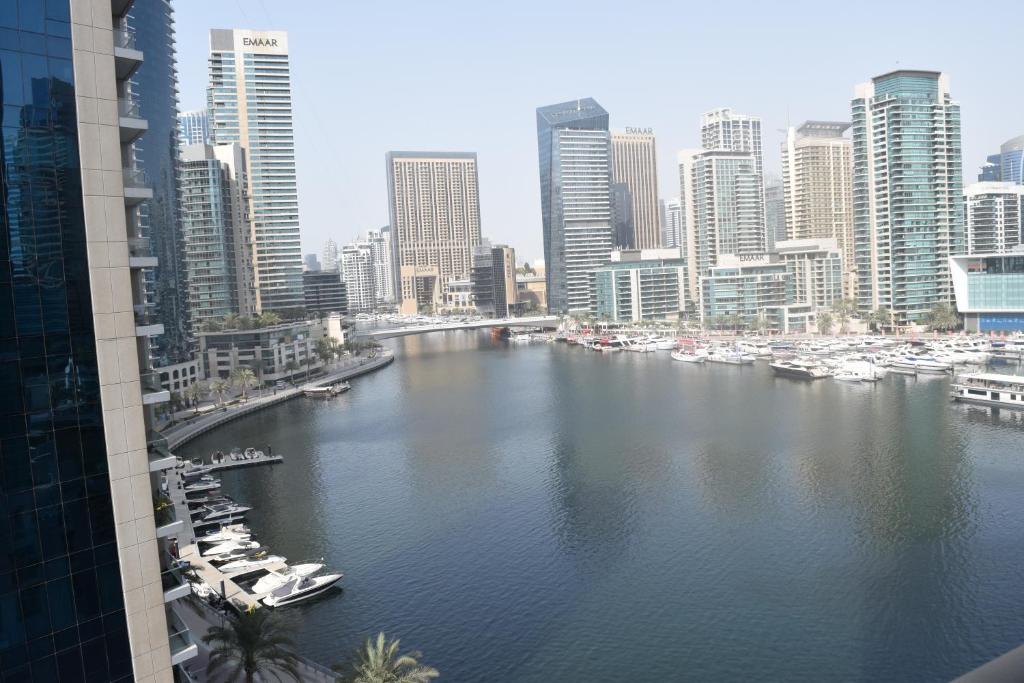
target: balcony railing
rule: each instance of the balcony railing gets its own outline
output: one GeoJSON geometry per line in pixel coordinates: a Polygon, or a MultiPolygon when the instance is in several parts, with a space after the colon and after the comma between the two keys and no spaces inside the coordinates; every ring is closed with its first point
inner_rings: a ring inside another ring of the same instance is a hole
{"type": "Polygon", "coordinates": [[[113,44],[115,48],[136,49],[135,31],[124,29],[115,29],[113,32],[113,44]]]}
{"type": "Polygon", "coordinates": [[[198,648],[192,637],[191,632],[171,610],[167,608],[167,618],[171,659],[171,665],[177,665],[194,657],[198,654],[198,648]]]}
{"type": "Polygon", "coordinates": [[[127,241],[130,257],[152,257],[151,242],[150,238],[144,237],[130,237],[127,241]]]}
{"type": "Polygon", "coordinates": [[[132,168],[123,168],[123,183],[126,188],[145,188],[149,186],[147,177],[145,173],[142,169],[132,168]]]}
{"type": "Polygon", "coordinates": [[[120,117],[135,118],[142,118],[140,105],[134,98],[128,97],[118,99],[118,112],[120,117]]]}
{"type": "Polygon", "coordinates": [[[143,393],[164,391],[160,377],[160,374],[155,372],[148,372],[140,374],[140,385],[143,393]]]}
{"type": "Polygon", "coordinates": [[[141,327],[160,324],[160,320],[156,315],[153,308],[143,304],[133,306],[135,325],[141,327]]]}

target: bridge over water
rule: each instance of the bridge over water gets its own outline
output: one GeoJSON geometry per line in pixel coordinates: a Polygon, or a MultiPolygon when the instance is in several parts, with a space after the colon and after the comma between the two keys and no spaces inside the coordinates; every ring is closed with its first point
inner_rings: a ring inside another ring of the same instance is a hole
{"type": "Polygon", "coordinates": [[[356,335],[361,338],[368,339],[383,339],[436,332],[456,330],[467,330],[498,327],[537,327],[553,329],[559,325],[559,318],[555,316],[534,316],[529,317],[484,319],[475,321],[418,325],[412,325],[404,327],[388,329],[368,329],[356,330],[356,335]]]}

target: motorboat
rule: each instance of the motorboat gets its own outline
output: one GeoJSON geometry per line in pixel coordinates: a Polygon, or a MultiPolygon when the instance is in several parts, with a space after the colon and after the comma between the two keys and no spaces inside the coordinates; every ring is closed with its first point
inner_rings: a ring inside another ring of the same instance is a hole
{"type": "Polygon", "coordinates": [[[716,349],[707,353],[706,360],[710,362],[739,365],[746,364],[751,364],[756,360],[754,356],[732,349],[716,349]]]}
{"type": "Polygon", "coordinates": [[[955,400],[1007,408],[1024,409],[1024,376],[1016,375],[1005,375],[993,373],[975,373],[959,375],[951,384],[951,398],[955,400]]]}
{"type": "Polygon", "coordinates": [[[205,478],[195,483],[186,485],[184,488],[186,495],[190,493],[197,493],[211,491],[219,489],[221,485],[219,481],[213,480],[206,480],[205,478]]]}
{"type": "Polygon", "coordinates": [[[212,471],[212,467],[204,465],[200,466],[192,465],[190,468],[181,473],[181,478],[186,482],[190,482],[201,479],[203,477],[209,475],[212,471]]]}
{"type": "Polygon", "coordinates": [[[518,334],[510,335],[508,339],[512,343],[522,344],[523,343],[529,343],[531,340],[531,335],[528,333],[522,333],[518,334]]]}
{"type": "Polygon", "coordinates": [[[247,506],[243,506],[233,503],[221,503],[204,507],[200,512],[202,514],[201,521],[206,522],[226,521],[233,518],[240,517],[247,513],[251,508],[247,506]]]}
{"type": "Polygon", "coordinates": [[[814,362],[797,359],[790,359],[788,360],[778,360],[774,361],[769,364],[775,374],[799,379],[808,380],[820,379],[832,375],[831,371],[823,365],[814,362]]]}
{"type": "Polygon", "coordinates": [[[246,537],[214,544],[212,547],[200,553],[201,557],[214,557],[232,552],[241,551],[249,551],[258,549],[260,546],[259,542],[253,541],[246,537]]]}
{"type": "Polygon", "coordinates": [[[224,574],[238,574],[257,570],[285,561],[285,557],[273,555],[246,557],[233,560],[220,565],[217,569],[224,574]]]}
{"type": "Polygon", "coordinates": [[[221,543],[231,541],[249,540],[251,534],[249,529],[243,525],[223,526],[219,530],[196,538],[196,542],[215,543],[221,543]]]}
{"type": "Polygon", "coordinates": [[[943,362],[938,360],[932,356],[926,355],[906,354],[895,358],[891,362],[892,366],[898,368],[911,369],[917,372],[940,374],[948,373],[952,367],[950,363],[943,362]]]}
{"type": "Polygon", "coordinates": [[[276,571],[268,570],[266,574],[259,579],[251,588],[252,594],[261,594],[268,593],[277,588],[285,584],[292,575],[302,577],[310,576],[321,570],[325,565],[321,562],[313,562],[309,563],[298,564],[287,567],[281,571],[276,571]]]}
{"type": "Polygon", "coordinates": [[[672,360],[691,363],[701,363],[705,362],[707,358],[707,354],[690,351],[678,350],[671,353],[672,360]]]}
{"type": "Polygon", "coordinates": [[[262,599],[263,604],[269,607],[280,607],[290,605],[313,597],[326,591],[336,584],[343,576],[339,574],[327,574],[320,576],[310,576],[306,577],[292,576],[282,585],[274,589],[262,599]]]}

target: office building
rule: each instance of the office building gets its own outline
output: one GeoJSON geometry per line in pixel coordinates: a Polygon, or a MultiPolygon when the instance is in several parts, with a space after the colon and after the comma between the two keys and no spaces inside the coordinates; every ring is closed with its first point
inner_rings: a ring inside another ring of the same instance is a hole
{"type": "Polygon", "coordinates": [[[395,301],[393,256],[391,240],[391,231],[388,225],[377,231],[368,231],[366,241],[370,245],[374,279],[374,298],[376,307],[384,307],[393,305],[395,301]]]}
{"type": "Polygon", "coordinates": [[[319,372],[323,367],[323,362],[315,352],[317,340],[324,335],[324,321],[288,322],[268,327],[247,330],[199,331],[198,336],[199,355],[204,364],[206,377],[228,379],[236,369],[246,368],[255,370],[260,387],[282,380],[298,380],[319,372]]]}
{"type": "MultiPolygon", "coordinates": [[[[655,136],[650,128],[627,128],[623,131],[615,131],[611,134],[612,184],[623,184],[628,188],[632,234],[628,242],[629,248],[644,249],[657,248],[660,244],[655,136]]],[[[619,246],[627,246],[626,242],[619,242],[619,246]]]]}
{"type": "Polygon", "coordinates": [[[982,165],[977,178],[978,182],[1001,182],[1001,155],[996,154],[986,157],[986,163],[982,165]]]}
{"type": "Polygon", "coordinates": [[[631,193],[628,185],[624,183],[612,183],[610,187],[611,197],[612,225],[612,243],[619,248],[631,248],[635,238],[634,231],[633,202],[631,193]]]}
{"type": "Polygon", "coordinates": [[[660,200],[660,213],[661,235],[662,242],[665,247],[685,247],[686,244],[681,202],[679,198],[660,200]]]}
{"type": "Polygon", "coordinates": [[[1001,145],[999,157],[999,181],[1017,184],[1024,184],[1024,135],[1010,139],[1001,145]]]}
{"type": "Polygon", "coordinates": [[[969,185],[965,191],[964,201],[966,232],[966,254],[1002,253],[1013,250],[1024,242],[1024,184],[1016,184],[1004,182],[982,182],[969,185]]]}
{"type": "Polygon", "coordinates": [[[371,245],[366,242],[357,241],[344,246],[341,250],[340,259],[340,269],[346,290],[348,313],[368,313],[373,311],[375,307],[374,271],[371,245]]]}
{"type": "MultiPolygon", "coordinates": [[[[477,162],[476,153],[452,152],[390,152],[386,154],[391,238],[394,242],[395,294],[401,314],[428,311],[443,303],[443,291],[449,281],[469,279],[472,248],[479,244],[481,235],[477,162]]],[[[353,294],[350,286],[350,308],[353,302],[353,294]]]]}
{"type": "Polygon", "coordinates": [[[206,109],[180,112],[177,119],[179,147],[197,144],[208,144],[210,140],[208,115],[206,109]]]}
{"type": "Polygon", "coordinates": [[[857,275],[857,303],[862,312],[888,307],[897,326],[922,322],[935,305],[953,301],[948,257],[964,250],[964,234],[960,107],[951,97],[946,76],[936,71],[899,70],[876,77],[870,82],[858,86],[852,104],[854,245],[857,275]]]}
{"type": "Polygon", "coordinates": [[[522,312],[546,312],[547,295],[546,290],[546,277],[542,274],[531,274],[521,272],[516,274],[517,303],[522,312]]]}
{"type": "Polygon", "coordinates": [[[625,250],[613,251],[608,264],[594,271],[596,298],[595,312],[598,317],[614,322],[635,322],[645,320],[675,320],[680,318],[683,307],[686,274],[683,261],[683,252],[680,247],[643,250],[625,250]]]}
{"type": "Polygon", "coordinates": [[[0,23],[4,36],[21,34],[21,45],[5,43],[2,56],[0,176],[0,313],[1,385],[5,390],[2,452],[4,505],[0,508],[4,587],[0,594],[0,665],[3,679],[44,681],[171,680],[173,666],[196,654],[196,646],[173,612],[181,587],[167,570],[166,538],[181,529],[181,520],[157,525],[152,498],[162,468],[175,466],[154,435],[156,407],[170,398],[149,369],[151,337],[163,331],[146,305],[145,270],[159,265],[139,231],[137,204],[153,195],[132,166],[132,143],[149,130],[146,102],[128,102],[132,79],[146,58],[124,18],[132,3],[102,0],[53,2],[21,0],[17,14],[4,2],[0,23]]]}
{"type": "MultiPolygon", "coordinates": [[[[316,254],[312,253],[304,255],[303,262],[304,274],[310,272],[318,272],[322,269],[320,263],[316,254]]],[[[304,281],[304,291],[305,289],[305,279],[304,281]]]]}
{"type": "Polygon", "coordinates": [[[538,108],[537,121],[540,188],[547,285],[547,310],[554,314],[587,314],[592,308],[591,272],[609,262],[613,239],[610,190],[610,145],[607,113],[594,99],[586,98],[538,108]]]}
{"type": "Polygon", "coordinates": [[[699,287],[699,271],[697,267],[697,233],[696,216],[694,212],[695,203],[694,172],[695,162],[703,150],[688,149],[679,151],[677,155],[677,164],[680,194],[680,210],[681,232],[683,236],[683,249],[686,272],[686,288],[684,293],[685,309],[690,312],[696,312],[700,305],[699,287]]]}
{"type": "Polygon", "coordinates": [[[241,148],[236,144],[214,146],[198,144],[184,147],[181,152],[180,169],[180,206],[185,244],[187,283],[186,289],[193,329],[229,315],[251,315],[256,311],[251,257],[250,226],[246,218],[245,162],[241,148]]]}
{"type": "Polygon", "coordinates": [[[307,313],[321,315],[334,312],[347,315],[348,309],[346,286],[339,271],[329,271],[307,270],[303,274],[305,308],[307,313]]]}
{"type": "Polygon", "coordinates": [[[782,147],[783,184],[785,207],[785,221],[788,239],[835,239],[843,253],[844,262],[848,271],[846,275],[845,296],[852,299],[856,293],[856,263],[854,251],[852,177],[852,141],[843,134],[851,125],[844,122],[808,121],[797,127],[790,127],[782,147]]]}
{"type": "Polygon", "coordinates": [[[506,245],[492,245],[485,239],[481,244],[474,247],[470,280],[474,306],[481,315],[503,318],[517,314],[521,308],[518,303],[518,289],[514,249],[506,245]]]}
{"type": "Polygon", "coordinates": [[[763,154],[761,130],[761,121],[759,117],[735,113],[730,108],[721,108],[703,114],[701,121],[701,147],[705,150],[724,150],[750,153],[754,160],[756,173],[763,178],[763,154]]]}
{"type": "Polygon", "coordinates": [[[328,239],[325,243],[322,255],[322,269],[326,271],[335,270],[339,270],[340,266],[339,257],[339,249],[337,243],[332,239],[328,239]]]}
{"type": "Polygon", "coordinates": [[[239,143],[247,154],[249,177],[249,215],[252,226],[257,310],[280,312],[303,308],[302,268],[288,41],[286,32],[210,29],[210,42],[208,103],[209,131],[213,143],[239,143]]]}
{"type": "Polygon", "coordinates": [[[950,258],[950,264],[957,311],[964,317],[965,331],[972,332],[991,333],[1024,332],[1024,248],[1019,247],[1015,250],[999,254],[956,255],[950,258]]]}
{"type": "Polygon", "coordinates": [[[133,33],[135,49],[145,53],[145,59],[130,78],[130,93],[119,105],[123,107],[138,107],[148,126],[146,133],[134,141],[133,152],[135,167],[153,192],[153,197],[135,207],[142,236],[149,238],[159,265],[147,272],[148,298],[164,327],[164,333],[153,340],[152,352],[156,363],[162,365],[186,361],[191,355],[189,336],[190,324],[186,282],[184,237],[178,209],[177,78],[173,8],[169,1],[134,2],[122,25],[133,33]]]}
{"type": "Polygon", "coordinates": [[[786,223],[785,206],[782,181],[776,177],[768,177],[765,183],[765,240],[767,248],[771,250],[776,242],[787,240],[786,229],[786,223]]]}
{"type": "Polygon", "coordinates": [[[450,280],[443,294],[443,305],[450,310],[469,313],[475,310],[473,303],[472,281],[471,278],[450,280]]]}

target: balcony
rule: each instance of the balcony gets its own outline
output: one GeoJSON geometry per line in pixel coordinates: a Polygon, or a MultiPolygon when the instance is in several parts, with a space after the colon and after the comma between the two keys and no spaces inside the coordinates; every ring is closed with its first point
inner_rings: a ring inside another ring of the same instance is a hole
{"type": "Polygon", "coordinates": [[[169,609],[167,615],[171,661],[172,666],[180,664],[198,655],[198,647],[192,638],[189,628],[169,609]]]}
{"type": "Polygon", "coordinates": [[[140,384],[142,392],[142,401],[144,405],[153,405],[168,402],[170,399],[170,392],[162,387],[159,374],[154,372],[143,373],[140,377],[140,384]]]}
{"type": "Polygon", "coordinates": [[[152,472],[162,471],[170,469],[177,465],[177,458],[169,449],[166,438],[156,432],[151,432],[147,438],[147,448],[149,463],[149,470],[152,472]]]}
{"type": "Polygon", "coordinates": [[[161,580],[164,593],[164,600],[165,604],[187,596],[191,593],[191,585],[185,577],[184,572],[189,567],[189,563],[174,559],[171,559],[172,566],[161,573],[161,580]]]}
{"type": "Polygon", "coordinates": [[[141,337],[150,337],[160,335],[164,333],[164,326],[155,315],[150,307],[144,304],[133,305],[135,325],[136,327],[136,336],[141,337]]]}
{"type": "Polygon", "coordinates": [[[111,0],[112,17],[120,17],[124,16],[133,4],[134,0],[111,0]]]}
{"type": "Polygon", "coordinates": [[[124,196],[126,206],[132,207],[150,199],[153,197],[153,191],[148,182],[146,175],[141,169],[131,168],[124,168],[123,173],[124,196]]]}
{"type": "Polygon", "coordinates": [[[141,65],[143,61],[143,53],[136,46],[134,32],[123,29],[114,29],[113,34],[113,44],[116,78],[120,81],[128,80],[141,65]]]}
{"type": "Polygon", "coordinates": [[[120,138],[121,144],[130,144],[148,130],[148,122],[142,117],[139,105],[132,97],[118,98],[118,109],[120,138]]]}
{"type": "Polygon", "coordinates": [[[141,237],[129,237],[127,241],[129,253],[129,267],[133,269],[155,268],[158,264],[158,259],[152,255],[150,238],[141,237]]]}

